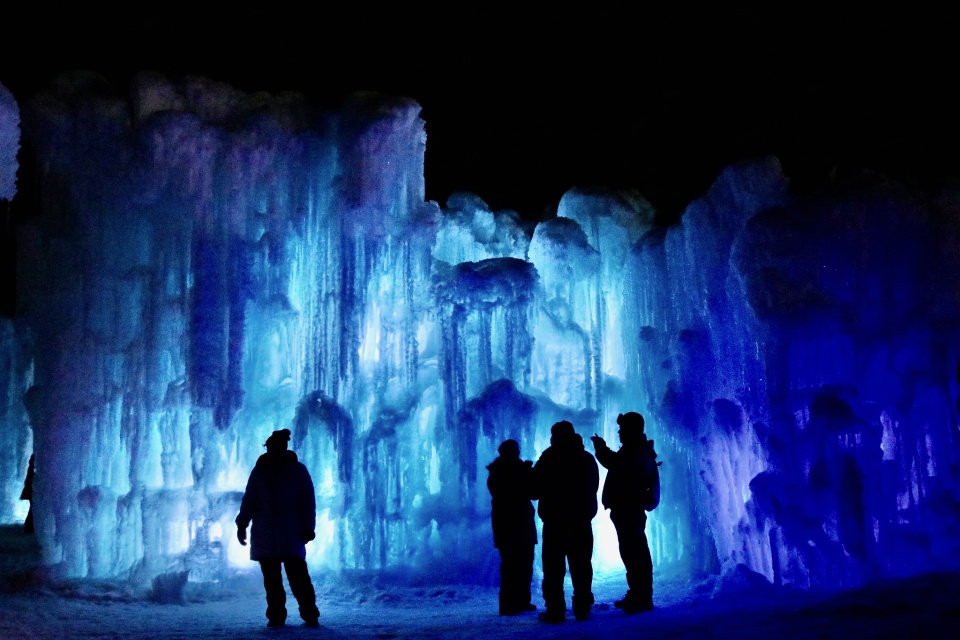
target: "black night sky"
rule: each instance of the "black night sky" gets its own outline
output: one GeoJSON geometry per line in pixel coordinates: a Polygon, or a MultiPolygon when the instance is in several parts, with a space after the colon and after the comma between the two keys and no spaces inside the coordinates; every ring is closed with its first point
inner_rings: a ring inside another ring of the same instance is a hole
{"type": "Polygon", "coordinates": [[[252,8],[231,7],[217,11],[138,4],[138,16],[113,10],[27,8],[3,10],[6,36],[0,40],[0,79],[20,100],[43,87],[58,71],[86,68],[100,71],[121,93],[135,72],[149,68],[172,75],[201,74],[248,91],[301,91],[322,106],[335,108],[348,94],[361,89],[410,96],[421,104],[428,131],[426,170],[427,197],[443,204],[453,190],[474,190],[495,209],[511,208],[532,219],[545,215],[569,187],[602,185],[637,189],[657,207],[663,223],[675,220],[689,201],[703,194],[725,165],[757,155],[775,153],[798,188],[815,188],[833,167],[877,170],[901,178],[931,180],[955,173],[960,137],[956,39],[947,31],[952,22],[946,13],[892,10],[883,13],[792,10],[781,4],[758,10],[725,5],[706,9],[684,5],[606,9],[594,3],[537,14],[518,6],[512,12],[476,2],[427,11],[406,6],[312,9],[275,2],[252,8]]]}

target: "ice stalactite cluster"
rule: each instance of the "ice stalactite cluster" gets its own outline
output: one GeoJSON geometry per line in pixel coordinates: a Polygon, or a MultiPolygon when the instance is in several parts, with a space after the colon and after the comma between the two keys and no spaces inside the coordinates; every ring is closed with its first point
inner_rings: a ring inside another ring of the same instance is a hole
{"type": "MultiPolygon", "coordinates": [[[[795,194],[775,158],[729,167],[671,228],[657,228],[652,207],[636,193],[574,188],[559,201],[557,215],[530,228],[512,211],[493,212],[473,194],[455,194],[441,207],[424,199],[425,126],[413,101],[358,94],[335,113],[317,113],[298,95],[247,95],[207,79],[140,75],[122,99],[95,76],[73,73],[24,105],[24,142],[37,162],[38,208],[18,220],[18,316],[0,327],[1,435],[17,453],[1,457],[4,519],[10,521],[31,444],[37,453],[36,519],[46,561],[60,576],[149,578],[186,569],[193,580],[218,580],[246,564],[232,527],[247,476],[271,431],[290,427],[293,448],[311,471],[318,494],[318,536],[308,547],[310,564],[328,571],[411,572],[435,581],[496,579],[484,469],[504,438],[519,440],[523,457],[534,458],[548,445],[550,425],[567,418],[585,439],[596,432],[615,445],[618,412],[641,411],[662,461],[663,501],[647,523],[658,575],[702,575],[744,566],[774,581],[804,586],[837,585],[956,564],[958,453],[956,410],[958,195],[950,190],[920,192],[869,176],[811,195],[795,194]]],[[[595,520],[597,570],[620,569],[613,526],[603,510],[595,520]]]]}
{"type": "Polygon", "coordinates": [[[157,76],[140,76],[130,101],[105,97],[98,78],[76,74],[27,105],[30,137],[42,162],[41,188],[50,200],[22,226],[21,311],[38,346],[33,355],[36,382],[27,395],[37,452],[37,518],[46,561],[69,576],[149,576],[187,566],[200,580],[236,555],[231,525],[246,478],[270,431],[298,423],[294,442],[316,476],[325,510],[314,561],[371,568],[397,560],[406,534],[394,530],[400,503],[396,488],[409,442],[399,443],[390,420],[406,424],[417,405],[417,315],[423,311],[431,245],[411,230],[433,226],[437,208],[424,203],[422,177],[424,135],[416,104],[360,96],[340,118],[309,113],[296,99],[249,97],[199,77],[175,84],[157,76]]]}

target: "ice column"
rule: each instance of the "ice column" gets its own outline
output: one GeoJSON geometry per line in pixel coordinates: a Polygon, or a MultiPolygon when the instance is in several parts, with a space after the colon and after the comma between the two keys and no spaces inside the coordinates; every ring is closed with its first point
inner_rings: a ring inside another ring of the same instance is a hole
{"type": "MultiPolygon", "coordinates": [[[[30,383],[29,360],[23,328],[11,319],[0,315],[0,522],[22,521],[26,513],[26,503],[20,502],[19,498],[29,456],[32,451],[32,439],[21,397],[30,383]]],[[[0,297],[5,301],[14,297],[13,275],[14,271],[14,231],[8,210],[9,203],[16,193],[17,155],[20,143],[20,118],[18,105],[9,91],[0,83],[0,212],[0,265],[0,297]]],[[[14,310],[0,309],[0,314],[14,310]]]]}

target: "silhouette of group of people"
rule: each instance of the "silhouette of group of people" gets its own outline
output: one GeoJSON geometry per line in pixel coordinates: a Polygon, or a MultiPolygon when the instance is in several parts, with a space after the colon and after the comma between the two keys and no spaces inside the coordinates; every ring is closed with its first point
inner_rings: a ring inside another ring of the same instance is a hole
{"type": "MultiPolygon", "coordinates": [[[[652,610],[653,565],[645,531],[646,513],[659,504],[659,476],[653,442],[645,437],[643,416],[635,411],[617,416],[621,447],[614,452],[598,434],[591,437],[596,456],[585,450],[584,441],[569,421],[559,421],[551,427],[550,446],[543,451],[536,463],[521,458],[519,442],[510,438],[499,445],[497,458],[487,466],[494,544],[501,556],[499,606],[500,615],[513,615],[538,609],[532,602],[531,586],[537,539],[533,501],[542,523],[542,591],[545,607],[538,619],[551,624],[566,620],[564,581],[568,566],[573,587],[572,608],[576,620],[588,619],[594,604],[592,557],[594,545],[592,522],[598,511],[599,464],[608,470],[601,498],[617,531],[620,554],[625,567],[628,592],[613,604],[628,613],[652,610]]],[[[274,431],[264,444],[266,450],[251,472],[236,521],[239,544],[247,546],[247,529],[252,521],[251,559],[260,563],[266,595],[268,627],[284,627],[287,615],[281,567],[285,572],[305,625],[318,626],[319,613],[314,590],[305,561],[305,544],[315,538],[316,510],[314,487],[308,470],[288,448],[290,430],[274,431]]]]}
{"type": "Polygon", "coordinates": [[[542,522],[542,592],[546,608],[538,617],[545,623],[560,623],[566,619],[564,580],[568,566],[573,587],[572,608],[576,620],[588,619],[594,603],[592,557],[594,544],[592,521],[598,512],[599,464],[608,470],[601,499],[617,531],[620,555],[625,567],[628,592],[613,604],[629,614],[652,610],[653,565],[645,530],[647,512],[658,506],[660,493],[658,464],[652,440],[646,439],[644,418],[640,413],[631,412],[617,416],[621,447],[614,452],[598,434],[591,437],[597,457],[585,450],[583,440],[568,420],[552,425],[550,445],[535,463],[521,459],[519,443],[511,438],[498,447],[499,456],[487,467],[494,543],[501,556],[499,611],[502,616],[537,610],[531,599],[534,553],[537,537],[532,500],[538,500],[537,512],[542,522]]]}

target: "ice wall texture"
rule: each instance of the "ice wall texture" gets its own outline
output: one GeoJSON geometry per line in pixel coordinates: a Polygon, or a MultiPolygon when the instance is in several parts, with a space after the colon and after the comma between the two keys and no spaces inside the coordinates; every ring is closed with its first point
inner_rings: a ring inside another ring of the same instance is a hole
{"type": "MultiPolygon", "coordinates": [[[[30,384],[29,359],[13,319],[0,316],[0,522],[8,522],[25,517],[27,504],[19,500],[26,469],[25,463],[32,449],[31,434],[21,399],[30,384]]],[[[6,273],[13,262],[12,226],[8,212],[9,201],[16,195],[17,155],[20,144],[20,121],[19,108],[12,94],[0,83],[0,211],[5,212],[0,219],[0,270],[6,273]]],[[[5,296],[8,284],[5,278],[0,284],[5,296]]]]}
{"type": "MultiPolygon", "coordinates": [[[[584,438],[598,431],[615,444],[617,412],[641,410],[663,461],[663,501],[647,525],[659,574],[699,575],[741,565],[784,583],[837,585],[956,564],[957,492],[957,194],[913,190],[870,177],[815,195],[795,196],[774,158],[729,168],[673,228],[654,228],[652,207],[637,194],[573,188],[559,203],[558,214],[528,233],[515,213],[490,211],[475,195],[456,194],[442,208],[423,200],[424,124],[412,102],[359,95],[336,114],[315,114],[298,96],[245,95],[210,80],[141,75],[126,98],[114,97],[96,76],[71,75],[24,107],[25,142],[38,160],[41,208],[19,227],[20,318],[1,338],[9,361],[7,411],[28,415],[37,453],[37,524],[47,564],[66,577],[124,576],[139,580],[186,568],[194,580],[218,580],[242,563],[232,524],[247,475],[272,429],[292,428],[294,449],[310,469],[318,489],[318,538],[308,549],[311,565],[328,570],[413,571],[435,581],[496,579],[484,468],[504,438],[517,439],[526,458],[546,448],[552,422],[569,418],[584,438]]],[[[620,569],[615,537],[605,511],[596,518],[596,567],[620,569]]]]}
{"type": "Polygon", "coordinates": [[[396,527],[401,476],[432,440],[394,427],[419,417],[417,334],[429,284],[429,257],[437,207],[423,203],[424,131],[417,104],[360,96],[337,118],[309,112],[295,97],[247,96],[198,77],[177,84],[149,75],[138,77],[129,100],[112,97],[96,76],[72,75],[28,104],[25,121],[42,168],[41,189],[51,197],[21,231],[20,306],[38,346],[34,353],[35,383],[26,396],[37,450],[37,520],[47,562],[69,576],[153,575],[187,565],[198,580],[227,561],[239,493],[268,433],[298,421],[294,445],[317,479],[327,524],[314,545],[315,557],[335,565],[381,566],[410,547],[396,527]]]}
{"type": "MultiPolygon", "coordinates": [[[[801,585],[852,585],[875,577],[957,566],[958,489],[957,368],[957,189],[914,190],[871,175],[853,176],[816,195],[792,197],[776,160],[725,169],[706,196],[688,206],[681,224],[660,235],[649,235],[634,247],[627,308],[634,310],[628,332],[640,338],[629,371],[669,446],[663,456],[687,455],[687,469],[665,465],[667,491],[684,483],[673,470],[688,474],[689,522],[706,524],[722,565],[743,564],[775,581],[801,585]]],[[[668,509],[685,501],[671,492],[668,509]]]]}
{"type": "Polygon", "coordinates": [[[13,95],[0,83],[0,200],[11,200],[16,192],[17,153],[19,148],[19,110],[13,95]]]}

